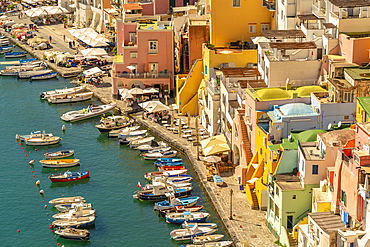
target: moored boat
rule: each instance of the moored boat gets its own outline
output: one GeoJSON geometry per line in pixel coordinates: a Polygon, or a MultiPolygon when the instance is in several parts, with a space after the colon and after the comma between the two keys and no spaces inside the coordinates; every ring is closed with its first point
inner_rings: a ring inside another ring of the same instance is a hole
{"type": "Polygon", "coordinates": [[[222,177],[221,177],[218,175],[214,175],[213,178],[214,181],[217,186],[221,187],[225,186],[225,182],[223,181],[222,177]]]}
{"type": "Polygon", "coordinates": [[[185,211],[181,213],[175,213],[167,214],[166,217],[166,221],[167,223],[180,224],[184,223],[185,221],[188,223],[196,223],[205,221],[209,216],[209,213],[203,212],[189,212],[185,211]]]}
{"type": "Polygon", "coordinates": [[[171,177],[181,175],[185,175],[187,173],[187,169],[183,169],[185,170],[166,171],[161,171],[149,172],[144,175],[144,178],[149,179],[151,179],[155,177],[171,177]]]}
{"type": "Polygon", "coordinates": [[[69,227],[74,228],[81,228],[90,226],[95,224],[95,216],[90,216],[88,217],[84,217],[72,218],[64,220],[57,220],[52,223],[52,224],[54,227],[67,228],[69,227]]]}
{"type": "Polygon", "coordinates": [[[200,227],[216,228],[217,228],[217,224],[216,223],[202,222],[204,223],[192,223],[184,222],[181,226],[182,228],[186,228],[190,227],[191,228],[195,226],[195,224],[196,224],[200,227]]]}
{"type": "Polygon", "coordinates": [[[62,151],[58,151],[50,153],[45,153],[44,155],[46,159],[57,159],[69,157],[74,155],[74,150],[60,150],[62,151]]]}
{"type": "Polygon", "coordinates": [[[53,72],[53,70],[34,70],[30,71],[26,70],[27,71],[19,71],[18,75],[17,76],[18,78],[23,79],[29,79],[34,76],[53,72]]]}
{"type": "Polygon", "coordinates": [[[142,155],[144,159],[151,160],[155,160],[159,158],[173,158],[177,156],[178,152],[173,150],[174,151],[168,151],[163,153],[159,152],[151,153],[145,153],[140,155],[142,155]]]}
{"type": "Polygon", "coordinates": [[[174,208],[167,209],[163,210],[158,210],[158,216],[161,217],[165,217],[166,214],[173,213],[177,213],[186,211],[195,212],[199,211],[203,209],[203,206],[199,205],[196,205],[192,206],[177,206],[174,208]]]}
{"type": "MultiPolygon", "coordinates": [[[[5,53],[4,54],[5,58],[12,58],[23,57],[27,56],[27,52],[7,52],[5,53]]],[[[5,43],[7,44],[10,42],[5,43]]]]}
{"type": "Polygon", "coordinates": [[[175,208],[177,206],[192,206],[196,204],[196,203],[199,199],[199,197],[195,197],[179,198],[175,198],[174,196],[170,196],[168,200],[162,201],[155,203],[154,210],[162,210],[175,208]]]}
{"type": "Polygon", "coordinates": [[[193,188],[191,187],[174,188],[170,186],[166,186],[164,183],[158,182],[153,182],[153,187],[148,189],[147,188],[143,188],[134,195],[134,198],[136,198],[143,201],[159,201],[165,199],[169,195],[173,194],[172,195],[176,197],[183,197],[189,194],[193,188]]]}
{"type": "Polygon", "coordinates": [[[187,244],[186,247],[227,247],[232,245],[234,243],[231,241],[221,241],[219,242],[213,242],[198,244],[187,244]]]}
{"type": "Polygon", "coordinates": [[[58,73],[56,72],[49,72],[51,73],[46,73],[32,76],[31,79],[32,80],[40,80],[51,79],[57,77],[58,73]]]}
{"type": "Polygon", "coordinates": [[[38,146],[53,145],[59,143],[62,139],[62,138],[55,136],[41,136],[41,137],[25,139],[25,140],[26,145],[38,146]]]}
{"type": "Polygon", "coordinates": [[[61,89],[57,89],[50,91],[46,91],[39,94],[41,99],[46,99],[52,96],[59,95],[57,96],[72,94],[79,93],[85,90],[86,88],[86,86],[78,86],[80,87],[67,88],[61,89]]]}
{"type": "Polygon", "coordinates": [[[79,159],[60,159],[58,160],[40,160],[40,163],[42,163],[42,166],[46,168],[64,168],[76,166],[80,164],[79,161],[79,159]]]}
{"type": "Polygon", "coordinates": [[[118,137],[120,132],[123,132],[127,130],[132,131],[134,131],[140,128],[140,126],[133,126],[131,127],[127,127],[123,129],[117,129],[113,130],[108,133],[108,137],[118,137]]]}
{"type": "Polygon", "coordinates": [[[66,95],[58,95],[52,96],[47,99],[49,103],[55,104],[64,103],[68,103],[79,102],[87,100],[90,100],[93,96],[94,93],[92,92],[87,92],[83,93],[79,93],[66,95]]]}
{"type": "Polygon", "coordinates": [[[127,138],[121,139],[119,139],[120,146],[121,145],[126,145],[133,141],[145,138],[147,137],[147,134],[145,134],[141,136],[135,136],[127,138]]]}
{"type": "Polygon", "coordinates": [[[162,148],[167,148],[168,146],[168,144],[162,141],[160,142],[153,141],[149,144],[141,145],[137,147],[134,148],[142,152],[147,152],[162,148]]]}
{"type": "Polygon", "coordinates": [[[69,211],[73,209],[77,206],[79,205],[82,206],[82,209],[93,209],[93,207],[91,203],[73,203],[71,204],[61,204],[55,205],[55,208],[60,212],[65,212],[69,211]]]}
{"type": "Polygon", "coordinates": [[[149,143],[150,143],[156,138],[152,137],[148,137],[144,138],[136,140],[129,142],[129,144],[131,148],[135,148],[135,147],[149,143]]]}
{"type": "Polygon", "coordinates": [[[165,163],[178,162],[182,162],[182,159],[180,158],[159,158],[155,161],[157,161],[157,163],[165,163]]]}
{"type": "Polygon", "coordinates": [[[72,218],[85,217],[94,216],[95,214],[95,210],[91,209],[83,209],[83,208],[82,204],[81,206],[77,206],[73,209],[68,211],[68,212],[63,213],[59,213],[52,216],[55,219],[68,219],[72,218]]]}
{"type": "Polygon", "coordinates": [[[183,164],[183,162],[179,162],[163,163],[157,163],[157,161],[154,163],[156,167],[161,168],[159,167],[170,166],[182,166],[183,164]]]}
{"type": "Polygon", "coordinates": [[[215,242],[220,240],[225,236],[221,234],[216,234],[214,235],[210,235],[194,237],[193,239],[193,243],[198,244],[200,244],[208,242],[215,242]]]}
{"type": "Polygon", "coordinates": [[[137,136],[142,136],[147,134],[147,130],[138,130],[134,131],[124,131],[120,132],[118,137],[121,139],[124,139],[137,136]]]}
{"type": "Polygon", "coordinates": [[[19,135],[19,140],[21,141],[25,141],[25,139],[36,138],[38,138],[42,136],[43,134],[46,137],[51,137],[54,135],[50,133],[45,134],[44,132],[40,131],[33,131],[29,134],[31,135],[19,135]]]}
{"type": "Polygon", "coordinates": [[[122,116],[109,116],[105,118],[103,118],[100,120],[100,124],[94,126],[101,132],[109,132],[113,130],[121,129],[129,126],[134,123],[134,120],[133,119],[129,119],[122,116]]]}
{"type": "Polygon", "coordinates": [[[51,181],[52,182],[69,182],[81,180],[87,178],[89,178],[89,171],[85,172],[73,172],[67,171],[60,175],[55,175],[53,174],[49,176],[49,178],[51,181]]]}
{"type": "Polygon", "coordinates": [[[57,198],[49,201],[49,203],[54,205],[63,204],[67,204],[80,203],[85,202],[84,198],[80,196],[77,196],[73,197],[67,197],[57,198]]]}
{"type": "Polygon", "coordinates": [[[177,229],[173,230],[170,234],[171,238],[178,241],[187,240],[189,240],[197,236],[208,235],[206,234],[211,234],[217,231],[217,229],[210,228],[204,227],[198,227],[198,225],[193,226],[195,227],[189,228],[190,227],[183,229],[177,229]]]}
{"type": "Polygon", "coordinates": [[[90,118],[101,115],[112,110],[113,110],[116,105],[115,103],[109,103],[111,104],[96,106],[98,105],[91,105],[86,109],[84,109],[76,111],[71,111],[66,113],[61,116],[61,119],[68,122],[68,121],[72,122],[90,118]]]}
{"type": "Polygon", "coordinates": [[[181,170],[185,169],[185,166],[162,166],[157,169],[160,171],[170,171],[177,170],[181,170]]]}
{"type": "Polygon", "coordinates": [[[88,230],[82,229],[66,228],[64,229],[57,229],[55,230],[55,234],[62,238],[69,240],[80,241],[84,241],[89,240],[90,236],[90,232],[88,230]]]}
{"type": "Polygon", "coordinates": [[[153,153],[160,152],[162,153],[167,152],[171,150],[171,147],[167,147],[169,146],[165,147],[160,147],[154,148],[150,150],[147,151],[147,153],[153,153]]]}

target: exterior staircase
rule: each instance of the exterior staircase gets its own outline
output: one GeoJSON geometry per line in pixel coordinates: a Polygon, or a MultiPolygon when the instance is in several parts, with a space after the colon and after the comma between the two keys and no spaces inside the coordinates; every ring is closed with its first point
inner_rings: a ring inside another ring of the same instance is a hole
{"type": "Polygon", "coordinates": [[[288,233],[288,235],[290,247],[298,247],[298,245],[297,240],[293,237],[293,233],[288,233]]]}
{"type": "Polygon", "coordinates": [[[249,139],[247,131],[247,129],[246,125],[244,121],[244,117],[243,115],[239,115],[240,119],[240,123],[242,135],[243,147],[244,154],[246,155],[246,162],[248,165],[253,157],[253,155],[251,149],[251,145],[249,139]]]}
{"type": "Polygon", "coordinates": [[[257,197],[255,191],[255,189],[253,189],[252,191],[251,189],[252,201],[253,199],[252,209],[255,210],[259,210],[259,206],[257,197]]]}

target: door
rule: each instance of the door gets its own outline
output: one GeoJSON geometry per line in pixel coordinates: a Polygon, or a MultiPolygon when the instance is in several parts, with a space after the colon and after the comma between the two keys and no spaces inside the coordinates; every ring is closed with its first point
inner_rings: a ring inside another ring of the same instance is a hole
{"type": "Polygon", "coordinates": [[[290,231],[292,230],[293,226],[293,217],[294,216],[291,215],[287,216],[287,230],[290,231]]]}

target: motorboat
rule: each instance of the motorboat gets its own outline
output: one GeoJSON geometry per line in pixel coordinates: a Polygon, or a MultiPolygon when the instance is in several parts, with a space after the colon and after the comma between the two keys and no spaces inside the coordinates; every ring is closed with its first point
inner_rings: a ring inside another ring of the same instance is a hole
{"type": "Polygon", "coordinates": [[[178,152],[173,150],[174,151],[169,151],[161,153],[162,152],[148,153],[140,154],[142,155],[144,159],[149,160],[157,160],[159,158],[173,158],[177,156],[178,152]]]}
{"type": "Polygon", "coordinates": [[[194,237],[193,239],[193,243],[196,244],[200,244],[208,242],[216,242],[220,240],[225,236],[221,234],[216,234],[214,235],[210,235],[194,237]]]}
{"type": "Polygon", "coordinates": [[[82,229],[67,228],[63,229],[57,229],[54,231],[56,235],[57,235],[61,238],[68,239],[66,240],[83,241],[88,241],[90,238],[90,233],[88,230],[82,229]]]}
{"type": "Polygon", "coordinates": [[[180,224],[184,223],[185,221],[189,223],[196,223],[205,221],[209,216],[209,213],[203,212],[189,212],[185,211],[181,213],[175,213],[167,214],[166,217],[166,221],[167,223],[180,224]]]}
{"type": "Polygon", "coordinates": [[[193,187],[189,187],[175,188],[168,186],[161,182],[153,182],[152,186],[153,187],[148,189],[144,187],[133,196],[133,197],[143,201],[159,201],[164,199],[171,195],[175,196],[176,197],[183,197],[188,195],[192,191],[193,187]]]}
{"type": "Polygon", "coordinates": [[[142,136],[147,134],[147,130],[138,130],[134,131],[121,131],[119,134],[119,138],[122,139],[123,139],[136,136],[142,136]]]}
{"type": "Polygon", "coordinates": [[[149,143],[150,143],[156,138],[154,137],[148,137],[144,138],[136,140],[130,142],[129,144],[131,148],[135,148],[135,147],[149,143]]]}
{"type": "Polygon", "coordinates": [[[40,131],[33,131],[29,134],[31,135],[19,135],[19,140],[21,141],[25,141],[27,139],[34,138],[38,138],[42,137],[42,135],[45,137],[51,137],[54,135],[50,133],[46,134],[44,132],[40,131]]]}
{"type": "Polygon", "coordinates": [[[162,141],[158,142],[154,141],[152,141],[151,144],[147,144],[136,147],[134,148],[142,152],[145,152],[154,151],[154,150],[168,147],[168,144],[162,141]]]}
{"type": "Polygon", "coordinates": [[[55,136],[50,136],[52,137],[46,136],[41,136],[41,137],[25,139],[25,141],[26,145],[37,146],[53,145],[59,143],[62,139],[62,138],[55,136]]]}
{"type": "Polygon", "coordinates": [[[95,224],[95,216],[90,216],[88,217],[83,217],[73,218],[62,220],[57,220],[52,223],[52,224],[54,227],[67,228],[69,227],[74,228],[81,228],[90,226],[95,224]]]}
{"type": "Polygon", "coordinates": [[[94,126],[101,132],[109,132],[113,130],[116,130],[124,128],[129,126],[134,123],[134,120],[132,119],[126,118],[123,116],[109,116],[105,118],[103,118],[100,120],[100,124],[94,126]]]}
{"type": "Polygon", "coordinates": [[[40,160],[40,162],[44,168],[66,168],[76,166],[80,164],[79,159],[61,159],[57,160],[40,160]]]}
{"type": "Polygon", "coordinates": [[[183,169],[185,170],[166,171],[161,171],[149,172],[144,175],[144,178],[149,179],[153,179],[155,177],[169,177],[181,175],[183,174],[183,175],[187,173],[187,169],[183,169]]]}
{"type": "Polygon", "coordinates": [[[49,103],[55,104],[62,103],[68,103],[79,102],[87,100],[89,100],[93,97],[94,93],[92,92],[87,92],[83,93],[80,93],[64,95],[58,95],[52,96],[47,99],[49,103]]]}
{"type": "Polygon", "coordinates": [[[50,153],[45,153],[44,155],[46,159],[59,159],[69,157],[74,155],[74,150],[61,150],[63,151],[58,151],[50,153]]]}
{"type": "Polygon", "coordinates": [[[167,185],[171,186],[175,188],[186,187],[192,186],[191,182],[191,179],[189,179],[186,181],[181,181],[181,182],[176,180],[172,180],[171,178],[162,176],[164,177],[153,177],[153,179],[152,181],[165,183],[167,185]]]}
{"type": "Polygon", "coordinates": [[[182,162],[182,159],[180,158],[158,158],[157,161],[157,163],[167,163],[178,162],[182,162]]]}
{"type": "Polygon", "coordinates": [[[136,136],[123,139],[119,139],[120,146],[121,145],[126,145],[133,141],[145,138],[147,137],[147,134],[146,134],[142,136],[136,136]]]}
{"type": "Polygon", "coordinates": [[[68,219],[72,218],[85,217],[94,216],[95,214],[95,210],[91,209],[83,209],[82,204],[81,206],[77,206],[73,209],[65,213],[59,213],[52,216],[55,219],[68,219]]]}
{"type": "Polygon", "coordinates": [[[184,229],[182,228],[173,230],[170,234],[171,238],[178,241],[185,240],[189,240],[195,237],[204,235],[211,234],[217,231],[217,229],[210,228],[204,227],[198,227],[198,225],[196,225],[191,228],[188,227],[184,229]]]}
{"type": "Polygon", "coordinates": [[[55,208],[60,212],[65,212],[69,211],[73,209],[78,205],[81,205],[82,207],[82,209],[93,209],[93,207],[91,203],[73,203],[71,204],[63,204],[55,205],[55,208]]]}
{"type": "Polygon", "coordinates": [[[90,118],[101,115],[112,110],[113,110],[116,105],[115,103],[109,103],[111,104],[96,106],[98,105],[91,105],[86,108],[88,109],[84,109],[76,111],[71,111],[66,113],[61,116],[61,119],[68,122],[68,121],[72,122],[90,118]]]}
{"type": "Polygon", "coordinates": [[[60,175],[55,175],[53,174],[49,176],[49,178],[51,181],[52,182],[69,182],[81,180],[87,178],[89,178],[89,171],[85,172],[75,172],[67,171],[60,175]]]}
{"type": "Polygon", "coordinates": [[[80,196],[77,196],[73,197],[67,197],[57,198],[49,201],[49,203],[54,205],[63,204],[67,204],[80,203],[85,202],[84,198],[80,196]]]}
{"type": "Polygon", "coordinates": [[[158,148],[154,148],[146,152],[149,153],[158,153],[156,152],[162,153],[167,152],[171,150],[171,147],[156,147],[158,148]]]}
{"type": "Polygon", "coordinates": [[[40,80],[51,79],[57,77],[58,73],[59,72],[49,72],[51,73],[46,73],[37,75],[33,75],[31,78],[31,80],[40,80]]]}
{"type": "Polygon", "coordinates": [[[162,210],[174,208],[177,206],[192,206],[196,204],[196,203],[199,199],[199,197],[195,197],[179,198],[175,198],[174,196],[170,196],[168,200],[157,202],[154,207],[154,210],[162,210]]]}
{"type": "Polygon", "coordinates": [[[65,95],[74,94],[82,92],[86,89],[86,86],[81,86],[77,87],[69,88],[60,89],[56,89],[51,91],[47,91],[40,93],[40,98],[43,99],[48,99],[49,97],[59,95],[57,96],[65,95]]]}
{"type": "Polygon", "coordinates": [[[156,167],[160,168],[166,166],[182,166],[183,164],[183,162],[179,162],[163,163],[156,163],[159,161],[155,161],[154,163],[156,167]]]}
{"type": "MultiPolygon", "coordinates": [[[[23,57],[27,56],[27,52],[7,52],[5,53],[4,54],[5,58],[14,58],[23,57]]],[[[9,42],[10,41],[7,41],[7,45],[9,42]]],[[[1,44],[5,44],[1,42],[0,42],[1,44]]]]}
{"type": "Polygon", "coordinates": [[[52,70],[32,70],[28,71],[27,70],[23,71],[19,71],[18,76],[17,74],[18,78],[23,79],[29,79],[34,76],[39,75],[40,75],[48,73],[52,73],[54,71],[52,70]]]}
{"type": "Polygon", "coordinates": [[[181,170],[186,169],[185,166],[162,166],[157,169],[160,171],[166,171],[181,170]]]}
{"type": "Polygon", "coordinates": [[[113,137],[118,137],[120,132],[128,130],[130,131],[134,131],[140,128],[140,126],[134,126],[130,127],[127,127],[123,129],[118,129],[112,130],[108,133],[108,137],[115,138],[113,137]]]}
{"type": "MultiPolygon", "coordinates": [[[[174,208],[166,209],[162,210],[158,210],[158,216],[160,217],[164,217],[167,215],[165,214],[173,213],[177,213],[187,211],[193,212],[197,212],[203,209],[203,206],[199,205],[195,205],[193,206],[177,206],[174,208]]],[[[200,224],[202,224],[201,222],[200,224]]]]}
{"type": "Polygon", "coordinates": [[[186,247],[227,247],[232,245],[234,243],[231,241],[221,241],[219,242],[213,242],[198,244],[187,244],[186,247]]]}
{"type": "Polygon", "coordinates": [[[199,228],[200,227],[216,228],[217,228],[217,223],[204,222],[200,223],[191,223],[185,222],[180,226],[185,229],[186,228],[190,227],[191,228],[195,226],[195,224],[197,224],[199,228]]]}

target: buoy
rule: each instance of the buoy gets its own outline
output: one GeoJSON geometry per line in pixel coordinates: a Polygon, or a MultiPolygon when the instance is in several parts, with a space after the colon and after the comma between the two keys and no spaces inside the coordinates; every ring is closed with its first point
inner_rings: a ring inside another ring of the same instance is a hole
{"type": "Polygon", "coordinates": [[[37,151],[37,149],[34,150],[37,151]]]}
{"type": "Polygon", "coordinates": [[[44,206],[46,210],[47,206],[47,205],[44,206]]]}
{"type": "Polygon", "coordinates": [[[22,148],[23,150],[23,147],[22,148]]]}
{"type": "Polygon", "coordinates": [[[27,154],[25,154],[25,157],[27,157],[27,154]]]}
{"type": "Polygon", "coordinates": [[[31,153],[31,151],[28,152],[31,153]]]}
{"type": "Polygon", "coordinates": [[[49,214],[50,213],[47,213],[47,217],[49,214]]]}
{"type": "Polygon", "coordinates": [[[35,177],[35,175],[32,176],[35,177]]]}
{"type": "MultiPolygon", "coordinates": [[[[25,154],[25,149],[24,152],[25,154]]],[[[23,147],[22,148],[23,150],[23,147]]]]}
{"type": "Polygon", "coordinates": [[[36,186],[39,186],[40,184],[40,180],[37,180],[36,182],[36,186]]]}
{"type": "Polygon", "coordinates": [[[29,163],[29,165],[31,165],[35,162],[35,158],[33,161],[32,159],[29,163]]]}
{"type": "Polygon", "coordinates": [[[20,230],[18,230],[18,233],[20,233],[20,230]]]}
{"type": "Polygon", "coordinates": [[[33,173],[33,169],[31,172],[33,173]]]}
{"type": "MultiPolygon", "coordinates": [[[[53,230],[50,231],[53,232],[53,230]]],[[[58,245],[59,245],[59,244],[58,243],[58,245]]]]}
{"type": "Polygon", "coordinates": [[[64,197],[64,195],[61,196],[64,197]]]}
{"type": "Polygon", "coordinates": [[[62,126],[62,131],[65,131],[65,125],[62,126]]]}
{"type": "Polygon", "coordinates": [[[29,160],[28,157],[27,160],[29,160]]]}
{"type": "Polygon", "coordinates": [[[50,230],[52,227],[52,225],[50,225],[50,230]]]}
{"type": "Polygon", "coordinates": [[[32,166],[30,166],[30,169],[32,169],[32,166]]]}
{"type": "Polygon", "coordinates": [[[40,197],[42,198],[43,196],[41,193],[40,197]]]}
{"type": "Polygon", "coordinates": [[[44,190],[40,190],[40,194],[43,194],[44,192],[44,190]]]}
{"type": "Polygon", "coordinates": [[[17,133],[15,137],[18,141],[19,139],[19,135],[17,133]]]}
{"type": "Polygon", "coordinates": [[[44,203],[44,199],[42,202],[44,203]]]}
{"type": "Polygon", "coordinates": [[[50,221],[50,219],[47,220],[50,221]]]}
{"type": "Polygon", "coordinates": [[[57,171],[57,169],[54,170],[57,171]]]}
{"type": "MultiPolygon", "coordinates": [[[[53,237],[56,239],[56,236],[53,237]]],[[[50,222],[50,219],[49,220],[50,222]]]]}
{"type": "Polygon", "coordinates": [[[22,145],[21,142],[20,145],[22,145]]]}

